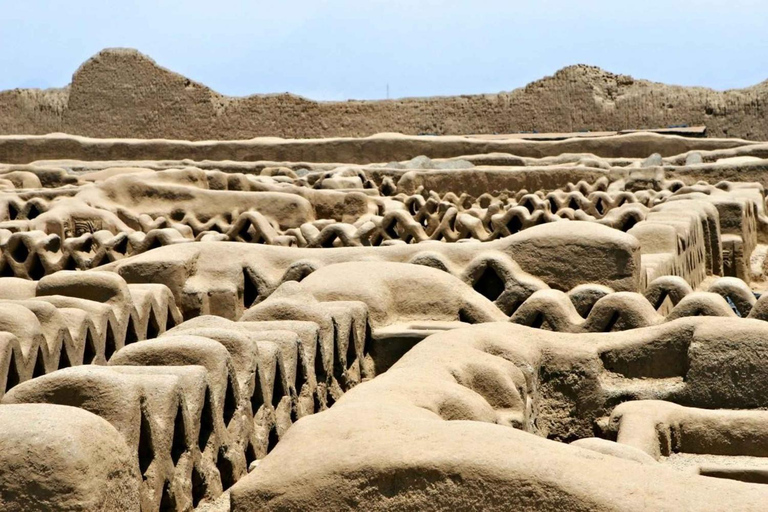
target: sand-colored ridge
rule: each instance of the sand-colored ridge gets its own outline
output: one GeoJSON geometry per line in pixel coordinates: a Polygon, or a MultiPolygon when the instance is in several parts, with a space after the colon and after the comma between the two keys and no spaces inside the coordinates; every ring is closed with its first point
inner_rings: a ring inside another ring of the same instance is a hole
{"type": "Polygon", "coordinates": [[[211,139],[248,139],[258,136],[297,138],[345,136],[358,137],[384,132],[437,135],[452,134],[606,131],[705,125],[711,135],[768,140],[768,125],[761,109],[768,91],[768,81],[747,88],[725,91],[669,85],[614,74],[593,66],[573,65],[513,91],[488,94],[384,100],[353,100],[341,102],[318,102],[288,93],[230,97],[158,65],[153,59],[133,49],[104,49],[77,68],[68,87],[48,90],[17,89],[0,92],[0,134],[40,134],[64,132],[96,137],[128,137],[202,140],[211,139]]]}

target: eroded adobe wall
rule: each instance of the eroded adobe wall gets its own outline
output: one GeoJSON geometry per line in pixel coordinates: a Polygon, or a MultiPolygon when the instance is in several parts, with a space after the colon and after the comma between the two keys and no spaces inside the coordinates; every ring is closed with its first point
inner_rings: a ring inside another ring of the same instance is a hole
{"type": "Polygon", "coordinates": [[[151,59],[133,50],[104,50],[81,66],[68,89],[42,91],[17,89],[0,93],[0,134],[41,134],[60,132],[96,137],[168,138],[193,140],[216,139],[245,139],[260,136],[276,136],[294,138],[343,136],[367,136],[375,133],[438,134],[509,133],[524,131],[555,132],[588,130],[595,131],[665,127],[678,124],[707,125],[710,135],[768,140],[768,122],[764,111],[768,90],[768,81],[747,89],[720,92],[707,89],[670,86],[612,74],[595,67],[572,66],[511,93],[374,101],[316,102],[288,94],[264,95],[236,98],[223,96],[203,85],[158,66],[151,59]]]}

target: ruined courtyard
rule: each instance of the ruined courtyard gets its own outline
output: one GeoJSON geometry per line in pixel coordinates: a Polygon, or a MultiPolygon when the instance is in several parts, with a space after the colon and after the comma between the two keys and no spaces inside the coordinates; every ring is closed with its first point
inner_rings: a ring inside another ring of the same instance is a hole
{"type": "MultiPolygon", "coordinates": [[[[749,139],[765,126],[724,138],[707,127],[640,126],[560,133],[396,134],[314,138],[255,137],[182,140],[167,132],[115,137],[106,124],[103,137],[81,135],[97,128],[62,116],[78,134],[53,133],[43,105],[77,94],[75,90],[0,97],[0,106],[32,101],[24,127],[0,123],[0,208],[0,507],[4,510],[128,511],[395,510],[764,510],[768,497],[768,143],[749,139]]],[[[134,53],[112,52],[101,59],[140,59],[134,53]]],[[[731,134],[751,122],[740,119],[730,125],[731,134]]]]}

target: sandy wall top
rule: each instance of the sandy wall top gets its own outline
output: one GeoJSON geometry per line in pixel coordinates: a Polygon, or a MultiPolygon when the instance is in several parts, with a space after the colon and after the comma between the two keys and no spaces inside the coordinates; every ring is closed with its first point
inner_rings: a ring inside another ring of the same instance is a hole
{"type": "Polygon", "coordinates": [[[320,162],[340,162],[361,164],[406,160],[418,155],[425,155],[431,158],[443,158],[490,153],[508,153],[522,157],[543,157],[560,155],[564,153],[590,153],[601,157],[618,158],[644,158],[656,151],[667,158],[691,151],[723,150],[759,144],[739,139],[694,138],[648,133],[636,133],[627,135],[587,138],[572,138],[559,141],[491,140],[454,136],[419,137],[396,134],[381,134],[362,138],[295,139],[267,138],[221,141],[195,141],[156,139],[101,139],[63,134],[54,134],[42,136],[16,135],[0,136],[0,163],[21,164],[42,160],[71,159],[91,161],[106,160],[210,160],[320,162]]]}
{"type": "Polygon", "coordinates": [[[0,134],[42,134],[61,132],[93,137],[125,137],[197,140],[246,139],[261,136],[277,136],[291,138],[328,137],[360,137],[383,132],[398,132],[406,134],[451,134],[584,131],[654,128],[683,124],[707,126],[711,136],[768,140],[768,119],[762,110],[768,96],[768,81],[747,89],[720,92],[707,89],[671,86],[615,75],[590,66],[572,66],[510,93],[372,101],[316,102],[290,94],[260,95],[238,98],[224,96],[203,85],[158,66],[154,61],[134,50],[106,49],[84,63],[75,73],[68,88],[42,91],[18,89],[0,92],[0,134]]]}

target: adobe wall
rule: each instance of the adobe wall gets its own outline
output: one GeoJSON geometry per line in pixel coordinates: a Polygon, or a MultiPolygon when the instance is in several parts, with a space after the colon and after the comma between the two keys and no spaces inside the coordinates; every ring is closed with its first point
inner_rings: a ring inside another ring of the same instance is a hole
{"type": "Polygon", "coordinates": [[[93,137],[163,138],[193,140],[218,139],[246,139],[264,135],[291,138],[328,137],[359,137],[385,132],[412,134],[446,134],[589,131],[656,128],[682,124],[707,126],[710,136],[768,140],[768,120],[762,111],[768,94],[768,81],[747,89],[720,92],[707,89],[670,86],[612,74],[591,66],[570,66],[553,75],[508,93],[466,96],[419,98],[380,101],[315,102],[291,94],[261,95],[238,98],[223,96],[205,86],[158,66],[155,62],[135,50],[104,50],[79,67],[67,88],[42,91],[18,89],[0,92],[0,134],[42,134],[61,132],[93,137]]]}

